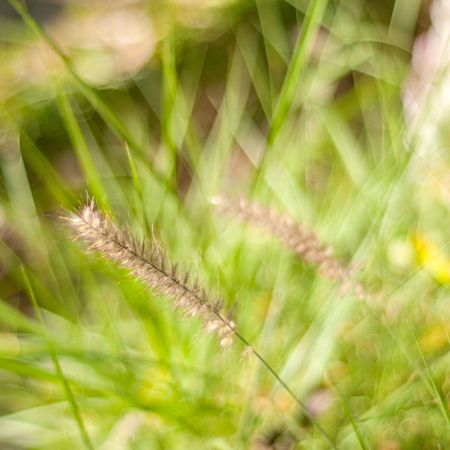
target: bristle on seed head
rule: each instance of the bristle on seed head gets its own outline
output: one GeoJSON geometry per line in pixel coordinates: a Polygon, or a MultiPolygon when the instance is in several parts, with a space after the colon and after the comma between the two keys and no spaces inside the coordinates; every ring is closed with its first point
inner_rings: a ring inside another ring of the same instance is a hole
{"type": "Polygon", "coordinates": [[[91,199],[75,212],[68,215],[65,220],[77,239],[86,243],[90,250],[101,253],[105,257],[116,262],[122,267],[128,270],[157,294],[167,296],[171,301],[173,306],[182,309],[186,315],[199,317],[203,320],[205,330],[214,332],[218,335],[222,346],[228,346],[232,341],[235,327],[234,322],[221,312],[217,303],[210,302],[204,290],[198,287],[192,287],[188,281],[189,277],[187,273],[180,273],[176,264],[172,264],[165,255],[156,241],[151,244],[144,245],[136,239],[126,227],[119,227],[111,218],[96,207],[95,202],[91,199]]]}

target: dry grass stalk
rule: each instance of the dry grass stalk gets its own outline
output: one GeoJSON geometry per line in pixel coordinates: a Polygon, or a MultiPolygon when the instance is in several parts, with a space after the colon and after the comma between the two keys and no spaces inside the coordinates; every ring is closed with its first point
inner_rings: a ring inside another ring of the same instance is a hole
{"type": "Polygon", "coordinates": [[[94,202],[90,200],[76,212],[65,218],[69,226],[75,234],[76,238],[88,244],[89,249],[100,253],[107,258],[112,260],[128,270],[157,294],[166,296],[171,299],[173,306],[180,308],[189,316],[199,317],[203,320],[205,329],[218,334],[222,346],[230,345],[235,329],[234,322],[222,313],[222,301],[210,302],[203,288],[196,282],[189,282],[189,272],[182,273],[177,269],[177,265],[170,262],[156,242],[149,247],[135,238],[127,228],[120,228],[113,222],[109,216],[97,209],[94,202]]]}
{"type": "Polygon", "coordinates": [[[257,203],[251,202],[244,198],[234,201],[224,197],[215,197],[213,201],[218,210],[239,218],[242,222],[254,225],[264,230],[271,235],[281,240],[286,247],[300,257],[305,263],[315,265],[319,273],[326,278],[336,281],[340,284],[343,293],[353,292],[359,299],[365,296],[361,284],[354,282],[354,269],[346,265],[334,256],[332,247],[323,244],[315,233],[303,224],[299,224],[286,215],[281,215],[273,209],[265,208],[257,203]]]}

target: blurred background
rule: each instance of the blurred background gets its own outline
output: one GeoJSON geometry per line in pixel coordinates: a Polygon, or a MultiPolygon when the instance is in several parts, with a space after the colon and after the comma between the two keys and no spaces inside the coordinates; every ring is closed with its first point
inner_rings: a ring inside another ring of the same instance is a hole
{"type": "Polygon", "coordinates": [[[194,274],[234,312],[236,323],[308,407],[310,414],[328,431],[339,449],[372,448],[381,450],[450,448],[450,373],[448,369],[450,277],[449,241],[450,171],[450,2],[444,0],[57,0],[3,0],[0,11],[0,447],[8,450],[73,448],[126,449],[329,449],[329,444],[268,373],[238,345],[222,352],[213,336],[205,336],[198,322],[185,319],[116,266],[84,252],[60,223],[59,217],[92,196],[101,208],[126,223],[140,237],[161,239],[170,256],[194,274]],[[371,299],[363,301],[339,294],[339,289],[268,236],[214,210],[211,199],[218,194],[236,198],[242,194],[310,226],[347,264],[354,264],[371,299]]]}

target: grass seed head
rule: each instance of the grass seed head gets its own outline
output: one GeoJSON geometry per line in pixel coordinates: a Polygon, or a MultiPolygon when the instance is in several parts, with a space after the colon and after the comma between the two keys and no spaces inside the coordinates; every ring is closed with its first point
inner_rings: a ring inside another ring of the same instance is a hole
{"type": "Polygon", "coordinates": [[[174,307],[182,309],[186,316],[199,317],[203,320],[205,331],[214,332],[219,336],[221,345],[225,346],[231,343],[235,327],[234,322],[221,312],[221,302],[211,303],[205,291],[198,286],[191,286],[188,281],[189,277],[188,273],[180,273],[176,264],[171,263],[164,253],[159,244],[155,242],[150,246],[138,241],[126,227],[119,227],[109,216],[98,209],[93,200],[90,200],[77,211],[66,217],[66,221],[77,239],[86,243],[91,251],[97,252],[128,270],[156,294],[167,296],[174,307]]]}

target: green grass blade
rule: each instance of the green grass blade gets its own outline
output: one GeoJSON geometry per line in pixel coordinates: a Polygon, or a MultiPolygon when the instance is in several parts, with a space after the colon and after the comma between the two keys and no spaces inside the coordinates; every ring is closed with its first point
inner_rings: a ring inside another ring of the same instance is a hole
{"type": "Polygon", "coordinates": [[[345,413],[349,420],[355,434],[360,445],[361,449],[365,450],[369,449],[364,440],[363,435],[354,417],[349,404],[347,400],[336,384],[337,383],[333,383],[336,392],[341,400],[345,413]]]}
{"type": "Polygon", "coordinates": [[[83,172],[86,178],[89,189],[99,203],[103,206],[108,206],[107,197],[103,185],[86,141],[81,130],[66,94],[61,89],[59,83],[55,80],[55,84],[58,93],[57,100],[61,113],[62,118],[83,172]]]}
{"type": "MultiPolygon", "coordinates": [[[[49,351],[49,352],[57,373],[67,397],[67,399],[70,405],[82,439],[85,445],[88,450],[95,450],[87,432],[75,397],[69,384],[63,373],[58,357],[51,341],[46,331],[46,339],[49,351]]],[[[22,265],[22,271],[25,284],[39,320],[44,328],[46,330],[45,323],[29,278],[25,268],[22,265]]]]}
{"type": "Polygon", "coordinates": [[[3,300],[0,300],[0,322],[9,327],[11,327],[17,330],[26,331],[31,333],[35,335],[43,335],[43,328],[33,320],[28,317],[20,312],[15,308],[11,306],[3,300]]]}
{"type": "Polygon", "coordinates": [[[20,146],[24,162],[39,173],[39,171],[46,174],[42,178],[42,179],[46,186],[49,193],[64,207],[69,207],[72,203],[72,194],[66,187],[62,179],[51,163],[51,162],[47,160],[42,151],[38,148],[25,131],[22,130],[21,135],[21,146],[20,146]]]}
{"type": "Polygon", "coordinates": [[[270,148],[281,131],[285,120],[295,99],[296,91],[300,84],[300,76],[307,63],[311,44],[326,8],[328,0],[315,0],[311,2],[306,14],[305,21],[297,41],[279,97],[272,119],[267,141],[270,148]]]}
{"type": "Polygon", "coordinates": [[[425,358],[418,342],[417,341],[415,336],[413,336],[418,351],[421,359],[426,371],[427,380],[429,384],[429,388],[431,392],[434,396],[439,409],[441,412],[446,422],[448,428],[450,428],[450,413],[448,407],[444,398],[441,392],[438,388],[435,380],[428,363],[425,358]]]}
{"type": "Polygon", "coordinates": [[[176,108],[177,86],[178,84],[177,79],[175,55],[174,43],[174,39],[170,31],[169,34],[163,42],[162,57],[163,90],[162,107],[161,127],[162,139],[166,152],[167,160],[167,176],[168,182],[172,189],[176,189],[177,179],[177,147],[175,133],[175,118],[176,108]]]}
{"type": "MultiPolygon", "coordinates": [[[[38,22],[34,19],[23,5],[17,0],[8,0],[11,5],[21,17],[27,26],[40,38],[44,40],[61,59],[69,73],[71,74],[79,89],[109,127],[131,147],[139,151],[141,150],[141,146],[137,141],[118,115],[104,102],[94,89],[79,76],[74,67],[70,59],[62,50],[59,46],[48,34],[38,22]]],[[[151,173],[160,183],[164,183],[164,177],[155,171],[151,173]]]]}

